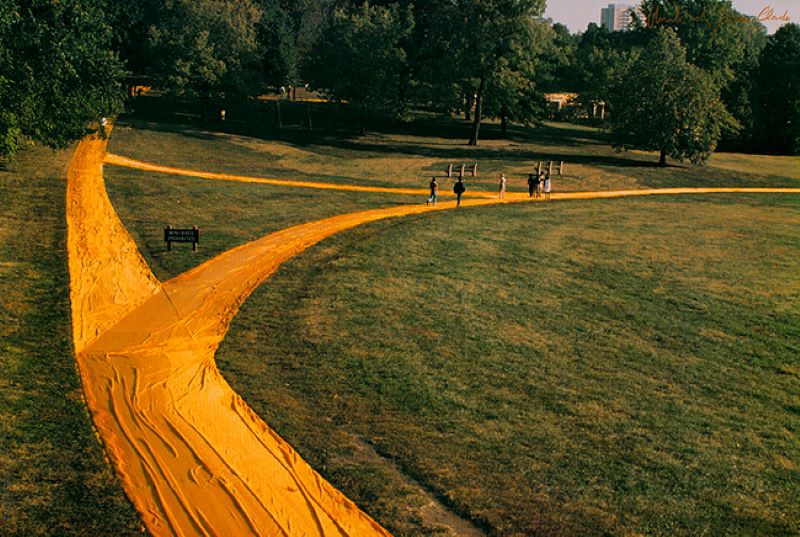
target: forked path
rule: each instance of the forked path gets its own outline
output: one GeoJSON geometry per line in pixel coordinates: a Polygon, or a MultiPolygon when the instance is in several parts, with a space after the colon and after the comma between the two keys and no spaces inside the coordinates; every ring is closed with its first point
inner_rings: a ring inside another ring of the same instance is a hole
{"type": "MultiPolygon", "coordinates": [[[[102,177],[105,142],[88,138],[79,145],[68,172],[68,247],[75,349],[87,401],[98,430],[127,493],[153,535],[215,535],[358,536],[389,534],[319,475],[248,407],[219,374],[213,356],[239,306],[251,292],[286,260],[331,235],[365,223],[395,217],[454,208],[454,202],[442,203],[434,209],[418,204],[346,214],[293,227],[233,249],[163,284],[153,275],[109,203],[102,177]]],[[[800,189],[670,189],[647,191],[603,192],[554,195],[554,199],[569,199],[668,194],[731,192],[779,192],[800,193],[800,189]]],[[[467,199],[463,205],[472,206],[521,201],[527,197],[511,195],[505,199],[467,199]]]]}

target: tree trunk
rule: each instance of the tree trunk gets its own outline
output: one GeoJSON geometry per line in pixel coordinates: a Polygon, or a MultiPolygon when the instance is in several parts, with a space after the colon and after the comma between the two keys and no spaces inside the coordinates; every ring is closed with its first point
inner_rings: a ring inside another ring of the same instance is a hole
{"type": "Polygon", "coordinates": [[[208,112],[207,107],[208,109],[207,99],[205,96],[201,96],[200,100],[201,108],[201,112],[202,120],[204,124],[208,122],[208,112]]]}
{"type": "Polygon", "coordinates": [[[667,166],[667,162],[666,158],[667,156],[665,150],[662,149],[660,153],[659,164],[660,166],[665,167],[667,166]]]}
{"type": "Polygon", "coordinates": [[[470,137],[469,145],[474,146],[478,145],[480,127],[482,116],[482,105],[483,93],[485,86],[484,78],[481,78],[477,94],[475,108],[475,113],[473,121],[471,139],[470,137]]]}
{"type": "Polygon", "coordinates": [[[508,118],[507,114],[505,110],[503,110],[501,114],[501,138],[506,139],[508,134],[508,118]]]}

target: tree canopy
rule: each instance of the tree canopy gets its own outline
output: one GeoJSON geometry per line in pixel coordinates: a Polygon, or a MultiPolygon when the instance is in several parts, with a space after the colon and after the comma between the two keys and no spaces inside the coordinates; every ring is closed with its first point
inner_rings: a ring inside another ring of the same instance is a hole
{"type": "MultiPolygon", "coordinates": [[[[532,75],[537,46],[535,29],[536,19],[544,10],[545,0],[454,0],[442,21],[445,26],[436,29],[439,43],[443,43],[458,71],[457,78],[467,90],[475,93],[475,111],[469,143],[477,146],[487,92],[491,94],[487,109],[493,115],[509,115],[514,109],[508,107],[515,102],[519,104],[524,96],[531,96],[534,79],[532,75]]],[[[520,113],[524,110],[515,109],[520,113]]]]}
{"type": "Polygon", "coordinates": [[[121,110],[123,96],[120,85],[123,74],[123,67],[111,45],[112,35],[100,3],[77,0],[28,0],[21,2],[14,0],[0,0],[0,155],[14,154],[22,136],[52,147],[61,147],[87,133],[90,124],[102,115],[109,115],[121,110]]]}
{"type": "Polygon", "coordinates": [[[216,93],[241,94],[253,94],[257,91],[258,77],[258,65],[257,61],[258,45],[256,27],[261,18],[261,9],[250,0],[165,0],[159,18],[149,29],[148,34],[154,60],[152,71],[166,89],[179,94],[195,96],[205,100],[216,93]]]}
{"type": "Polygon", "coordinates": [[[363,6],[337,10],[319,42],[309,70],[311,80],[315,86],[323,88],[330,97],[337,100],[345,100],[358,110],[362,129],[367,112],[391,116],[402,115],[404,105],[401,95],[401,78],[406,65],[406,53],[399,43],[413,31],[413,18],[410,11],[401,9],[398,5],[374,6],[364,2],[363,6]]]}
{"type": "Polygon", "coordinates": [[[143,77],[169,92],[204,103],[213,98],[253,98],[267,87],[310,83],[336,101],[346,101],[363,123],[371,116],[410,119],[413,107],[429,107],[446,114],[461,111],[470,122],[469,143],[477,146],[484,118],[500,118],[504,136],[509,122],[536,123],[545,115],[543,91],[575,91],[583,103],[609,102],[609,120],[619,146],[662,147],[668,156],[700,161],[724,134],[726,144],[752,148],[760,145],[781,151],[797,151],[795,61],[798,48],[796,24],[787,26],[768,39],[764,26],[734,10],[730,0],[643,0],[644,20],[633,25],[632,31],[612,32],[591,23],[583,34],[571,34],[565,26],[542,18],[545,0],[179,0],[0,0],[0,155],[11,154],[24,138],[54,146],[62,145],[86,133],[97,117],[122,110],[122,83],[143,77]],[[627,112],[626,100],[653,110],[660,101],[663,120],[657,142],[627,112]],[[659,61],[679,61],[672,75],[641,63],[643,55],[659,61]],[[667,39],[678,47],[675,57],[655,54],[652,46],[667,39]],[[693,128],[696,134],[667,128],[666,116],[693,128]],[[662,92],[644,104],[647,84],[662,92]],[[691,112],[678,109],[676,102],[699,103],[691,112]],[[654,85],[658,76],[669,86],[665,91],[654,85]]]}
{"type": "Polygon", "coordinates": [[[621,81],[612,92],[611,106],[612,114],[612,136],[616,147],[623,148],[635,148],[660,152],[660,163],[665,166],[667,157],[699,163],[704,163],[715,149],[724,128],[733,128],[734,121],[721,102],[718,87],[707,73],[687,61],[686,51],[675,32],[668,28],[659,28],[653,35],[649,44],[630,63],[621,81]]]}
{"type": "Polygon", "coordinates": [[[790,24],[779,29],[769,40],[761,55],[758,73],[758,90],[759,128],[769,150],[800,154],[800,25],[790,24]]]}

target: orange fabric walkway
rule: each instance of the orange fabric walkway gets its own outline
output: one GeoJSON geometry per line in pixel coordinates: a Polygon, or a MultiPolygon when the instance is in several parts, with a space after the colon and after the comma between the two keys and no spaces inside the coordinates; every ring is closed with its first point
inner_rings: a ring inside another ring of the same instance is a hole
{"type": "MultiPolygon", "coordinates": [[[[246,405],[220,375],[213,357],[239,307],[249,294],[286,260],[331,235],[368,222],[407,215],[455,208],[455,202],[440,203],[435,209],[418,204],[346,214],[289,228],[233,249],[165,283],[157,282],[118,218],[106,195],[102,175],[105,141],[88,138],[79,144],[68,172],[68,246],[74,336],[77,359],[88,404],[98,430],[127,493],[153,535],[187,535],[386,536],[387,532],[320,476],[246,405]]],[[[777,192],[800,193],[800,189],[667,189],[663,190],[554,194],[553,200],[650,195],[729,192],[777,192]]],[[[474,206],[528,200],[526,196],[508,195],[506,199],[468,199],[461,205],[474,206]]]]}
{"type": "MultiPolygon", "coordinates": [[[[105,163],[112,165],[147,171],[215,180],[242,182],[279,186],[372,193],[385,193],[404,194],[420,196],[429,194],[429,189],[421,189],[384,187],[305,181],[300,181],[270,178],[264,178],[209,172],[198,171],[159,165],[140,161],[109,153],[105,158],[105,163]]],[[[444,194],[452,196],[452,194],[442,192],[444,194]]]]}

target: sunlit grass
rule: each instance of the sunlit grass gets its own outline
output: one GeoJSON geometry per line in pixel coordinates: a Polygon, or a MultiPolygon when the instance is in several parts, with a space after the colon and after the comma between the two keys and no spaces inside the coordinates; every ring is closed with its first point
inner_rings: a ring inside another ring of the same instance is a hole
{"type": "MultiPolygon", "coordinates": [[[[499,126],[489,122],[483,130],[484,138],[478,148],[465,145],[469,125],[462,120],[446,119],[423,113],[410,125],[379,128],[360,136],[347,129],[322,128],[311,131],[295,126],[277,130],[268,126],[269,122],[257,108],[231,117],[225,124],[173,124],[174,116],[150,118],[145,112],[133,119],[123,119],[115,130],[109,149],[125,156],[165,165],[254,176],[347,183],[424,188],[432,175],[443,176],[448,164],[479,163],[478,177],[467,176],[468,191],[495,191],[500,173],[509,176],[509,191],[525,191],[528,174],[542,162],[565,162],[564,177],[554,177],[554,189],[561,191],[599,190],[665,187],[768,186],[799,186],[800,180],[795,158],[718,154],[712,161],[713,166],[698,167],[687,164],[675,164],[665,169],[657,167],[657,155],[638,151],[616,152],[601,131],[589,127],[558,123],[548,123],[538,128],[513,127],[507,140],[499,139],[499,126]]],[[[330,105],[319,105],[319,114],[330,114],[330,105]]],[[[453,183],[443,180],[442,187],[449,190],[453,183]]]]}
{"type": "Polygon", "coordinates": [[[69,285],[66,256],[65,188],[66,168],[72,151],[55,152],[33,147],[21,153],[8,169],[0,171],[0,340],[0,435],[3,441],[0,465],[0,532],[4,535],[140,535],[140,523],[111,468],[106,462],[102,447],[93,433],[73,355],[69,309],[69,285]]]}
{"type": "MultiPolygon", "coordinates": [[[[800,296],[797,234],[800,212],[796,198],[723,196],[577,202],[477,209],[376,223],[330,239],[288,263],[245,303],[217,357],[233,387],[325,476],[397,535],[423,535],[437,530],[422,519],[420,486],[395,474],[394,464],[465,518],[495,534],[792,534],[800,530],[793,508],[798,502],[800,455],[797,442],[800,296]],[[387,465],[364,455],[364,442],[393,464],[387,465]]],[[[790,164],[757,157],[718,158],[729,167],[657,166],[652,154],[613,152],[595,130],[551,123],[541,130],[517,129],[511,141],[489,138],[475,151],[451,134],[302,132],[244,137],[227,124],[226,132],[162,125],[127,127],[115,128],[112,150],[127,156],[174,166],[259,176],[418,187],[447,162],[479,158],[481,175],[469,188],[492,190],[499,170],[512,176],[512,190],[522,190],[521,174],[537,159],[567,160],[567,176],[556,180],[556,189],[584,190],[678,186],[797,186],[790,164]]],[[[390,203],[423,202],[408,196],[357,195],[206,181],[106,167],[112,200],[160,277],[172,276],[225,249],[294,223],[390,203]],[[200,224],[206,236],[197,255],[184,248],[168,254],[160,236],[164,224],[200,224]]]]}
{"type": "Polygon", "coordinates": [[[800,321],[799,202],[788,198],[721,198],[564,203],[545,207],[507,206],[375,224],[333,239],[292,260],[244,305],[217,357],[232,384],[271,425],[382,522],[404,534],[415,527],[402,517],[407,494],[401,483],[378,479],[353,486],[347,464],[354,449],[348,434],[363,438],[463,514],[499,534],[792,534],[800,529],[795,507],[800,499],[800,447],[797,443],[800,321]]]}

